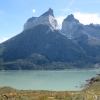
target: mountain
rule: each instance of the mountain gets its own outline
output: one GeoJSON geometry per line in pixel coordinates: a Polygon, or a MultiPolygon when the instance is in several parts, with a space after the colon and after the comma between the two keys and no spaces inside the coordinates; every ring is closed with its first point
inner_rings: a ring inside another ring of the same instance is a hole
{"type": "Polygon", "coordinates": [[[80,28],[78,27],[82,27],[82,32],[83,30],[84,34],[86,34],[91,37],[95,38],[100,39],[100,25],[91,24],[89,25],[84,25],[78,21],[78,20],[74,18],[74,15],[70,14],[72,15],[69,15],[63,20],[62,25],[62,29],[61,30],[62,34],[66,35],[68,38],[75,38],[72,36],[76,36],[73,34],[76,34],[76,30],[80,28]]]}
{"type": "MultiPolygon", "coordinates": [[[[100,39],[95,37],[97,34],[93,37],[93,35],[91,35],[92,33],[91,32],[88,33],[87,31],[84,31],[84,27],[83,26],[78,26],[77,29],[74,31],[73,35],[71,36],[72,38],[71,39],[74,40],[78,42],[79,41],[87,42],[87,44],[92,45],[92,46],[95,46],[95,45],[100,45],[100,39]],[[82,37],[84,37],[82,38],[82,37]],[[83,38],[85,38],[83,39],[83,38]],[[85,40],[84,40],[85,39],[85,40]]],[[[95,30],[95,31],[97,31],[95,30]]]]}
{"type": "Polygon", "coordinates": [[[70,14],[72,15],[70,15],[66,18],[64,20],[62,24],[62,34],[63,34],[67,37],[79,44],[85,51],[87,55],[92,57],[96,59],[96,61],[99,61],[100,57],[100,52],[99,54],[100,48],[100,25],[93,25],[95,24],[85,25],[81,24],[78,20],[74,18],[74,15],[70,14]]]}
{"type": "Polygon", "coordinates": [[[78,20],[74,18],[74,15],[70,14],[72,15],[69,15],[63,20],[61,32],[69,38],[71,38],[71,37],[76,29],[80,24],[78,20]]]}
{"type": "Polygon", "coordinates": [[[48,11],[44,13],[39,17],[33,17],[27,20],[27,21],[24,26],[24,30],[19,34],[6,41],[1,44],[0,45],[0,61],[2,62],[2,66],[1,69],[59,69],[68,68],[73,66],[73,63],[76,67],[79,63],[80,66],[80,62],[87,62],[86,58],[87,59],[89,58],[83,48],[78,44],[61,34],[61,32],[58,28],[56,19],[54,17],[53,11],[54,10],[50,9],[48,11]]]}
{"type": "Polygon", "coordinates": [[[43,23],[44,23],[48,24],[51,29],[59,29],[58,26],[57,20],[56,20],[54,16],[53,11],[50,7],[49,10],[41,15],[42,16],[37,17],[33,17],[27,20],[27,21],[24,25],[24,30],[26,30],[32,28],[37,25],[43,23]]]}
{"type": "Polygon", "coordinates": [[[91,24],[89,25],[84,25],[84,30],[91,36],[95,38],[100,39],[100,25],[91,24]]]}
{"type": "Polygon", "coordinates": [[[8,70],[31,69],[56,69],[61,69],[72,68],[79,67],[77,68],[91,67],[95,64],[99,62],[99,56],[96,55],[100,53],[96,52],[99,50],[99,46],[94,44],[92,48],[91,42],[92,44],[91,40],[90,43],[88,40],[94,39],[95,42],[95,38],[92,37],[92,35],[90,39],[90,34],[89,34],[85,31],[84,30],[84,25],[80,24],[80,22],[76,19],[75,19],[73,15],[69,15],[66,19],[65,18],[63,24],[65,24],[60,32],[60,29],[58,28],[57,21],[54,17],[53,11],[50,7],[49,10],[38,17],[33,17],[28,19],[26,23],[24,25],[24,30],[19,34],[4,42],[0,44],[0,69],[3,70],[8,70]],[[91,49],[93,49],[94,47],[95,45],[95,47],[94,51],[96,51],[95,55],[91,49]],[[71,39],[67,38],[71,35],[71,39]],[[63,30],[64,28],[65,30],[65,31],[63,30]],[[89,51],[91,50],[92,52],[89,51]]]}
{"type": "Polygon", "coordinates": [[[0,56],[3,60],[5,62],[10,62],[15,61],[19,59],[27,59],[29,60],[33,58],[37,61],[36,62],[35,64],[42,64],[56,62],[73,62],[79,60],[85,60],[87,57],[84,50],[77,44],[61,34],[59,30],[53,30],[46,24],[40,24],[36,26],[35,26],[32,28],[25,31],[24,31],[18,35],[5,42],[0,45],[0,51],[2,51],[1,56],[0,56]],[[33,57],[36,56],[35,58],[33,57]]]}

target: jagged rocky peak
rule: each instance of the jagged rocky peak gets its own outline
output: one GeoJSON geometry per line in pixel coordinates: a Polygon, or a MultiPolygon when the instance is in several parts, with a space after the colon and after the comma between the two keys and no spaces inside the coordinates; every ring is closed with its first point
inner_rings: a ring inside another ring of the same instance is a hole
{"type": "Polygon", "coordinates": [[[73,14],[69,15],[63,20],[62,26],[62,30],[61,28],[62,33],[68,37],[69,39],[71,37],[76,29],[80,24],[80,22],[76,19],[75,19],[73,14]]]}
{"type": "Polygon", "coordinates": [[[53,11],[50,7],[49,10],[42,14],[41,16],[37,17],[33,17],[27,20],[27,21],[24,25],[24,30],[26,30],[32,28],[37,25],[39,24],[43,24],[43,23],[48,25],[52,30],[57,30],[58,28],[59,30],[57,21],[54,17],[53,11]]]}
{"type": "Polygon", "coordinates": [[[26,21],[28,22],[32,22],[38,17],[33,17],[31,18],[30,18],[26,21]]]}
{"type": "Polygon", "coordinates": [[[75,19],[73,14],[69,15],[63,20],[65,21],[74,22],[78,23],[80,22],[76,19],[75,19]]]}
{"type": "Polygon", "coordinates": [[[41,15],[42,16],[46,16],[50,15],[54,17],[53,11],[50,7],[49,10],[41,15]]]}

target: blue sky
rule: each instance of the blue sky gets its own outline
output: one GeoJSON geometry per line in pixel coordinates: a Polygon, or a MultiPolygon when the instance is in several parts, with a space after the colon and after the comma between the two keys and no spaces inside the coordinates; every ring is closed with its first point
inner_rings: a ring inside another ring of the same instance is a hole
{"type": "Polygon", "coordinates": [[[100,0],[0,0],[0,43],[6,40],[7,39],[12,37],[22,32],[24,23],[31,17],[37,17],[41,15],[41,14],[45,12],[50,8],[52,8],[54,11],[55,18],[57,18],[59,26],[61,29],[61,24],[64,18],[65,18],[70,14],[74,14],[75,18],[77,18],[81,23],[86,24],[92,23],[96,24],[100,24],[100,0]]]}

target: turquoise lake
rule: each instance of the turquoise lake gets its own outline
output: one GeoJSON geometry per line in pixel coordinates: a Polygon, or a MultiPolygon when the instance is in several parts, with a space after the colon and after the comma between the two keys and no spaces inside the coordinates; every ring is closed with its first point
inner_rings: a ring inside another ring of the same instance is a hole
{"type": "Polygon", "coordinates": [[[83,69],[79,70],[81,69],[75,70],[72,69],[68,70],[56,70],[58,71],[53,70],[47,71],[49,70],[38,71],[40,70],[20,70],[4,71],[0,71],[0,86],[10,86],[17,89],[30,90],[46,90],[63,91],[72,91],[76,90],[74,91],[82,90],[81,86],[84,84],[86,84],[86,80],[96,76],[96,74],[100,74],[100,70],[98,69],[91,69],[87,70],[83,69]]]}

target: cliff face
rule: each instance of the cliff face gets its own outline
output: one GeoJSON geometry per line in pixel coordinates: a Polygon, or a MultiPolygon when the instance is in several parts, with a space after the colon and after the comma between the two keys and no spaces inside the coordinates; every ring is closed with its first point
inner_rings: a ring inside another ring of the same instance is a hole
{"type": "Polygon", "coordinates": [[[26,30],[32,28],[34,25],[34,20],[38,17],[32,17],[31,19],[30,17],[24,25],[24,30],[26,30]]]}
{"type": "Polygon", "coordinates": [[[46,23],[44,24],[50,25],[48,26],[52,29],[59,29],[58,26],[57,21],[54,17],[53,10],[50,8],[47,12],[43,13],[40,17],[33,17],[28,20],[24,25],[24,30],[30,29],[31,28],[41,23],[46,23]]]}
{"type": "Polygon", "coordinates": [[[61,32],[67,36],[68,38],[72,38],[71,37],[78,26],[80,24],[78,20],[74,18],[75,17],[71,14],[72,15],[67,15],[69,16],[65,18],[62,24],[62,27],[61,32]]]}
{"type": "Polygon", "coordinates": [[[100,25],[93,25],[95,24],[85,25],[81,24],[78,20],[74,18],[74,15],[70,14],[72,15],[69,15],[63,20],[61,32],[69,38],[73,38],[73,35],[74,37],[76,33],[76,29],[78,32],[78,28],[80,32],[79,26],[80,27],[82,27],[82,29],[83,33],[94,38],[100,39],[100,25]]]}

